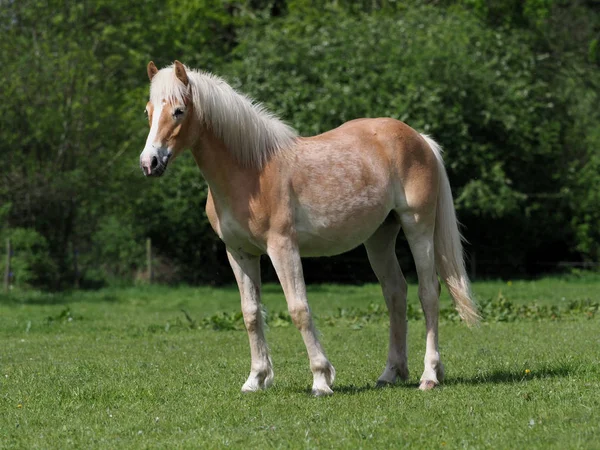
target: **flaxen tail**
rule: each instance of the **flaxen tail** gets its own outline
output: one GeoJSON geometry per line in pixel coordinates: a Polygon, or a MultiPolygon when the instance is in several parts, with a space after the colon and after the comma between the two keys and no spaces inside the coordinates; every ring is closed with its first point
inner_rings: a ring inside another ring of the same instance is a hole
{"type": "Polygon", "coordinates": [[[441,154],[441,147],[428,136],[422,135],[429,145],[437,158],[440,174],[440,182],[437,207],[434,237],[434,247],[437,271],[445,283],[454,301],[455,306],[461,318],[469,325],[477,324],[480,318],[470,290],[470,283],[466,272],[461,241],[462,237],[459,231],[451,190],[441,154]]]}

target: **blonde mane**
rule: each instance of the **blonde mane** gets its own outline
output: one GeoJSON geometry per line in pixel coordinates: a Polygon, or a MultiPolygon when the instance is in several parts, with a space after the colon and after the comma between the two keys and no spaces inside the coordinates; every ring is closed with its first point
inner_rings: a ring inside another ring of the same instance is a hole
{"type": "Polygon", "coordinates": [[[152,79],[150,91],[150,101],[157,106],[164,100],[183,103],[184,97],[191,96],[197,117],[221,139],[227,148],[240,163],[246,166],[260,168],[273,155],[281,150],[294,144],[298,136],[295,130],[284,123],[279,118],[245,95],[239,93],[222,79],[210,73],[185,68],[189,81],[189,86],[185,86],[174,74],[173,65],[159,71],[152,79]]]}

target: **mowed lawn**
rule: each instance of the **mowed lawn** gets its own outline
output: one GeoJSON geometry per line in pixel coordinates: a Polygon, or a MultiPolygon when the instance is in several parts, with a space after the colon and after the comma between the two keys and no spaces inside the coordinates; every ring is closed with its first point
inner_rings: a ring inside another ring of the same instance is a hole
{"type": "MultiPolygon", "coordinates": [[[[528,306],[526,314],[494,312],[475,330],[447,317],[440,322],[440,349],[446,369],[446,382],[439,389],[424,393],[417,390],[425,348],[423,320],[411,319],[409,325],[410,382],[378,390],[374,385],[385,364],[389,331],[378,285],[350,286],[318,285],[309,287],[309,299],[328,355],[338,371],[333,397],[317,398],[310,397],[311,375],[302,339],[285,314],[285,302],[278,286],[268,284],[263,292],[270,325],[267,333],[275,370],[275,385],[268,391],[243,395],[239,391],[249,372],[250,361],[246,333],[240,327],[238,294],[236,288],[173,288],[153,286],[60,294],[16,292],[0,298],[0,448],[537,448],[600,448],[600,277],[474,283],[474,290],[479,300],[528,306]]],[[[409,304],[417,311],[416,285],[409,286],[409,304]]],[[[441,306],[449,309],[450,301],[444,292],[441,306]]]]}

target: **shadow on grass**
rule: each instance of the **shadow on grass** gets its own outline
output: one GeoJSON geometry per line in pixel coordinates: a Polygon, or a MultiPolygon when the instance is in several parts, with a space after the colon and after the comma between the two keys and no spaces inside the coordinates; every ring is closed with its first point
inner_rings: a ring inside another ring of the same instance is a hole
{"type": "Polygon", "coordinates": [[[535,379],[554,378],[562,378],[576,373],[576,368],[568,364],[561,364],[556,366],[537,367],[533,367],[529,370],[517,369],[499,369],[478,374],[472,377],[447,377],[444,383],[445,386],[464,384],[474,385],[487,384],[519,383],[530,381],[535,379]]]}
{"type": "MultiPolygon", "coordinates": [[[[381,391],[387,389],[418,389],[418,383],[403,382],[399,382],[393,385],[389,384],[380,386],[374,382],[360,386],[351,384],[343,385],[334,384],[332,388],[334,392],[334,395],[340,394],[341,395],[353,395],[360,394],[364,392],[375,391],[381,391]]],[[[311,388],[307,387],[308,388],[296,391],[300,393],[305,393],[308,395],[312,395],[311,388]]]]}
{"type": "MultiPolygon", "coordinates": [[[[378,389],[380,388],[376,388],[374,384],[372,385],[369,384],[361,386],[351,385],[340,385],[334,384],[332,388],[334,392],[334,395],[340,394],[345,395],[353,395],[378,389]]],[[[297,393],[301,393],[306,394],[312,396],[311,387],[307,386],[306,388],[296,390],[297,393]]]]}
{"type": "MultiPolygon", "coordinates": [[[[562,364],[554,367],[534,367],[526,374],[524,370],[516,369],[500,369],[478,374],[472,377],[447,377],[444,381],[441,386],[466,385],[502,384],[521,383],[538,379],[553,378],[563,378],[572,375],[577,372],[576,368],[568,364],[562,364]]],[[[360,394],[364,392],[375,391],[386,389],[412,389],[417,390],[419,383],[409,382],[401,382],[391,385],[379,386],[375,382],[359,386],[351,384],[333,386],[334,393],[340,395],[353,395],[360,394]]],[[[312,390],[308,387],[298,391],[310,395],[312,390]]]]}
{"type": "MultiPolygon", "coordinates": [[[[358,386],[350,384],[351,385],[334,385],[333,389],[336,394],[343,394],[348,395],[359,394],[363,392],[373,391],[387,388],[385,387],[377,387],[374,383],[370,383],[362,386],[358,386]]],[[[402,386],[400,383],[396,386],[402,386]]]]}

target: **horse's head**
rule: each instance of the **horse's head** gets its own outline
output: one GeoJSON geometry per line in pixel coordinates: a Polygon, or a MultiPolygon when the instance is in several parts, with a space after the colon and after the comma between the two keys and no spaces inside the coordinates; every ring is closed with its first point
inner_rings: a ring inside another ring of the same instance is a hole
{"type": "Polygon", "coordinates": [[[140,156],[140,166],[146,176],[162,176],[170,160],[174,159],[183,149],[191,146],[194,133],[190,124],[193,114],[193,104],[191,100],[189,81],[184,65],[177,60],[171,68],[166,68],[159,71],[152,61],[148,64],[147,70],[151,85],[151,91],[150,100],[147,104],[146,108],[150,129],[144,149],[140,156]]]}

